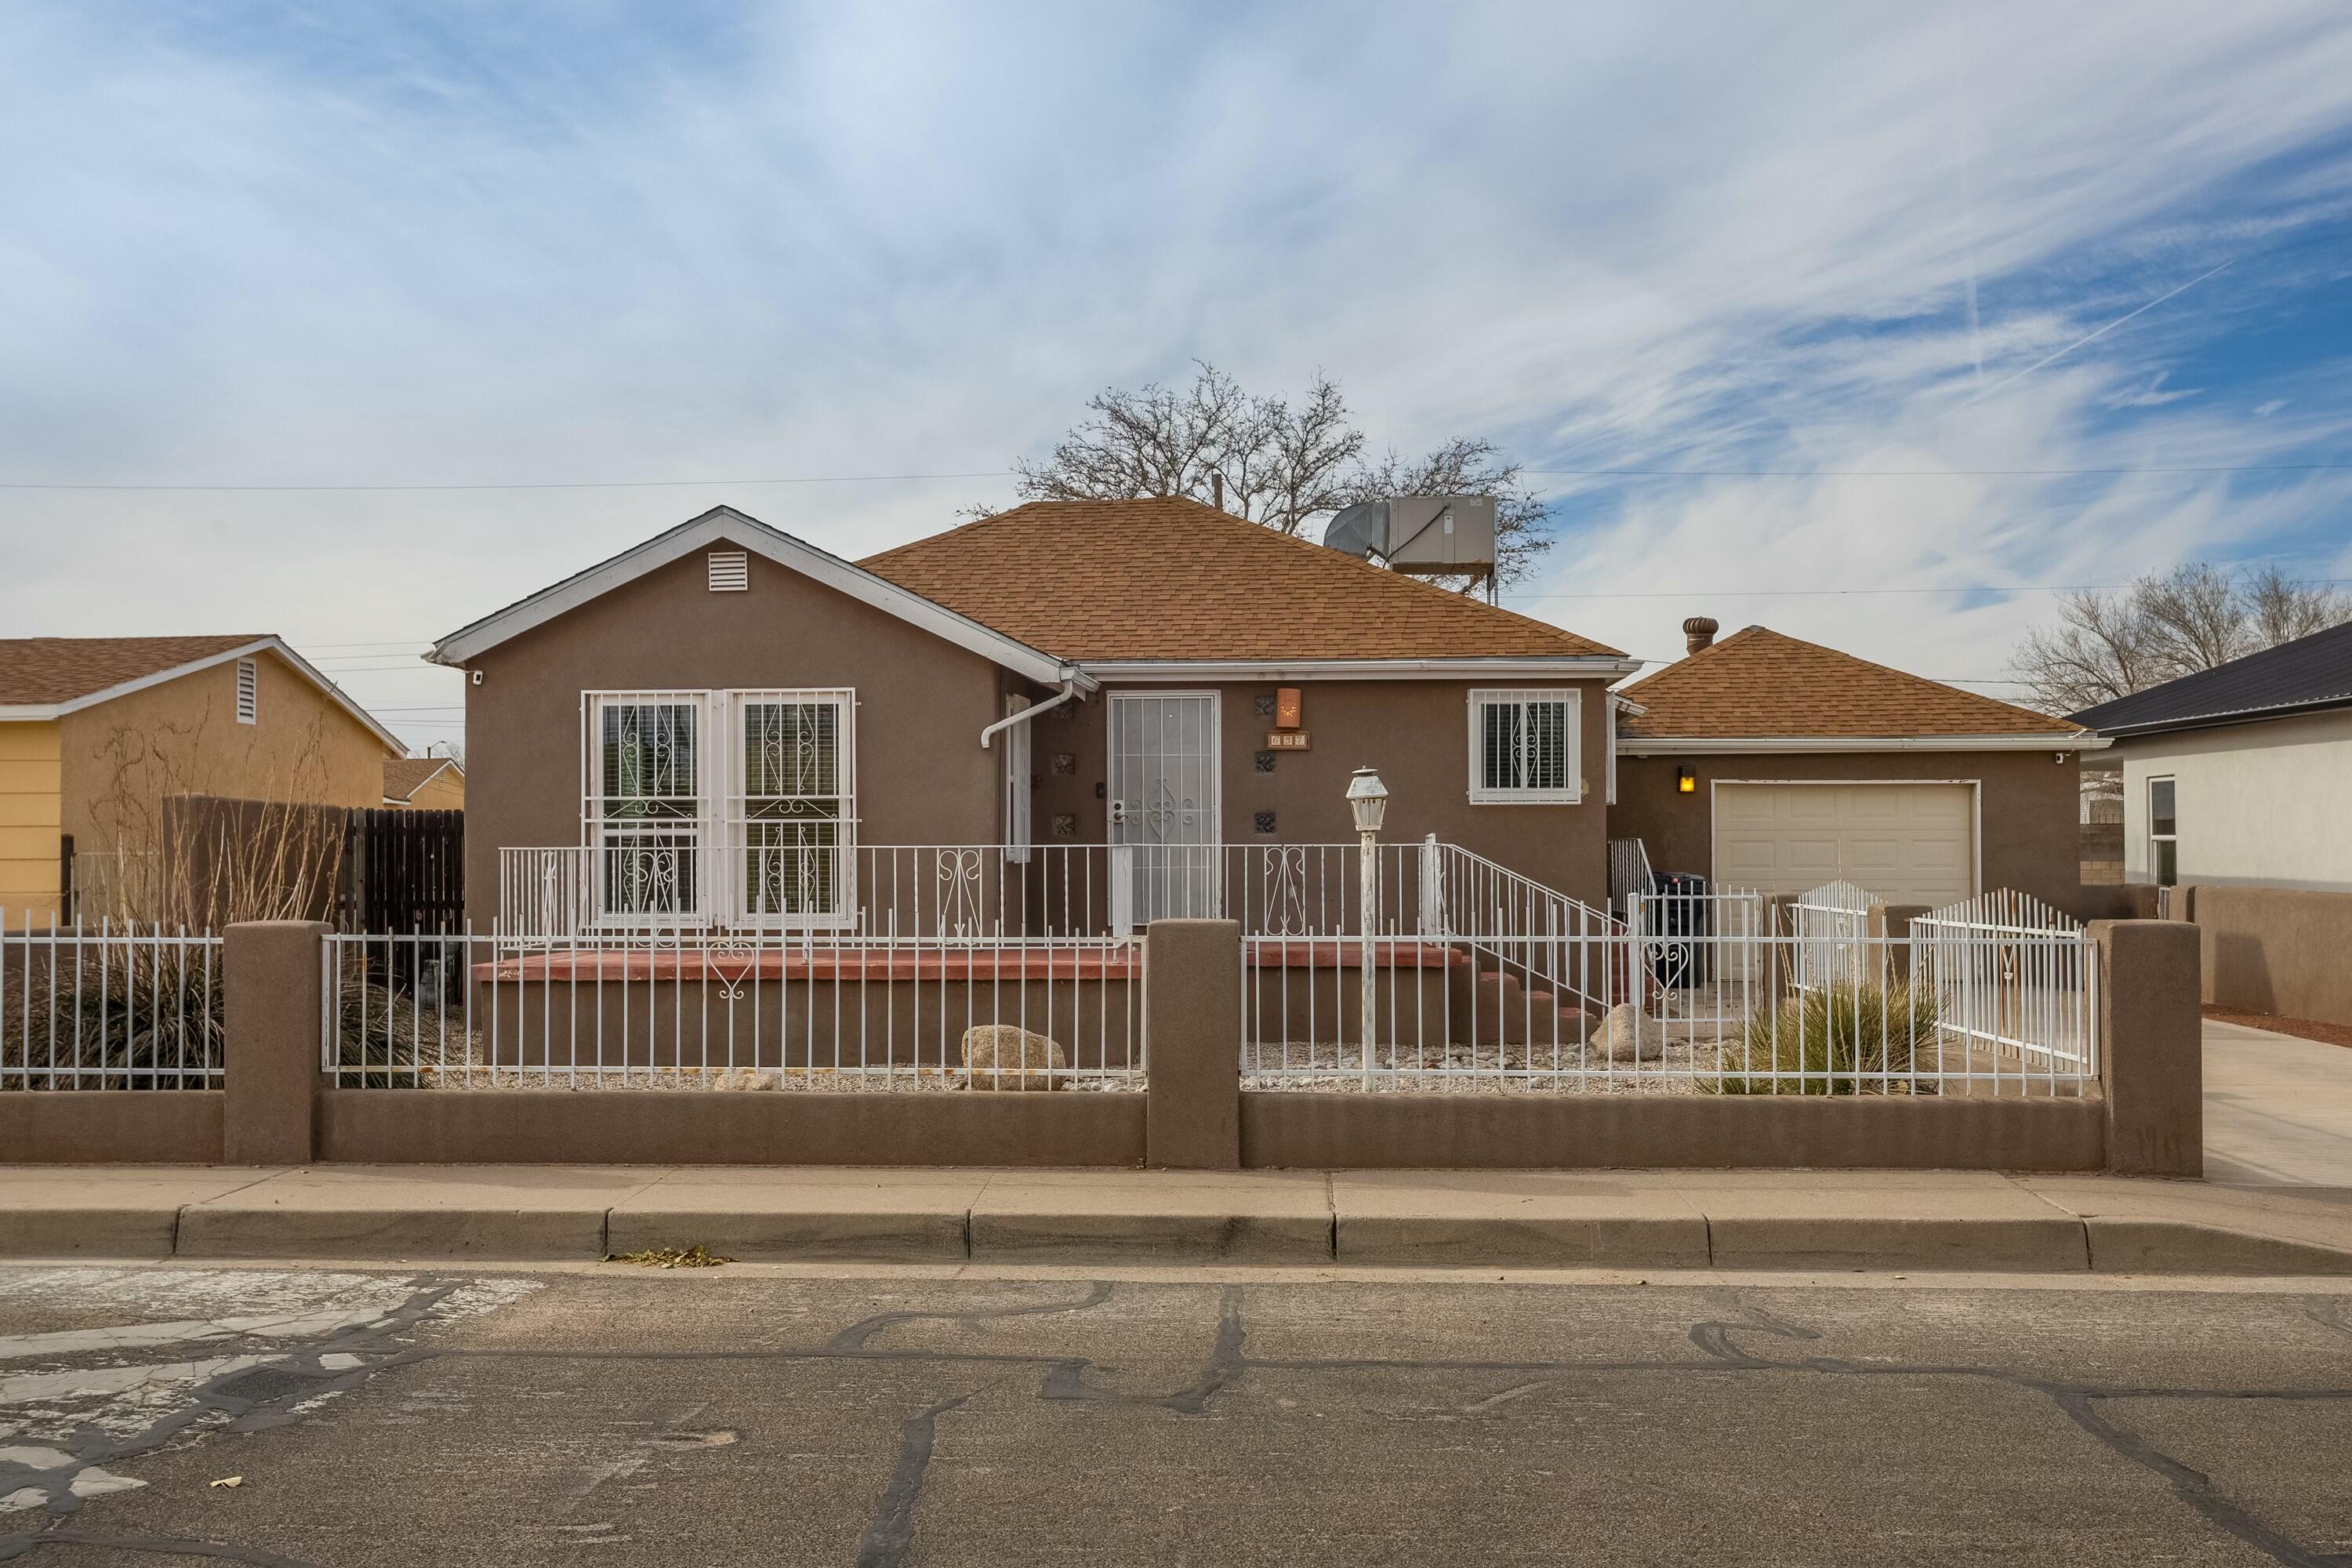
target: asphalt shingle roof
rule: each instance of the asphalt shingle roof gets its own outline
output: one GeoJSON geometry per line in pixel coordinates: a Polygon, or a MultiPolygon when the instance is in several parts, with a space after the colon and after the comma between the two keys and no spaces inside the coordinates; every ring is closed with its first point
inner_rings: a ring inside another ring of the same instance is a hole
{"type": "Polygon", "coordinates": [[[2347,623],[2074,714],[2074,721],[2107,733],[2187,726],[2233,718],[2249,718],[2289,709],[2352,702],[2352,623],[2347,623]]]}
{"type": "Polygon", "coordinates": [[[52,637],[0,639],[0,705],[41,705],[64,702],[260,640],[266,633],[234,636],[138,637],[52,637]]]}
{"type": "Polygon", "coordinates": [[[1758,626],[1749,626],[1622,689],[1622,693],[1648,710],[1629,718],[1624,733],[1643,738],[1885,738],[2076,733],[2074,723],[1960,689],[1758,626]]]}
{"type": "Polygon", "coordinates": [[[407,800],[430,778],[444,768],[452,764],[453,758],[437,757],[387,757],[383,764],[383,796],[388,799],[407,800]]]}
{"type": "Polygon", "coordinates": [[[1183,499],[1034,502],[870,556],[858,565],[1014,639],[1066,660],[1303,659],[1523,657],[1622,657],[1602,644],[1183,499]]]}

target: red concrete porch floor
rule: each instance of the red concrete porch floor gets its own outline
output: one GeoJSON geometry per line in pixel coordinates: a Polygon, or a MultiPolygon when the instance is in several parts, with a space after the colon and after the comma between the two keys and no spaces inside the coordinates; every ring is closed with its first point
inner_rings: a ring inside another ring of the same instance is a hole
{"type": "MultiPolygon", "coordinates": [[[[739,951],[668,947],[583,949],[527,955],[472,965],[472,977],[479,983],[614,982],[869,981],[1051,982],[1133,980],[1141,974],[1140,942],[1113,946],[989,947],[772,946],[739,951]]],[[[1257,969],[1354,969],[1362,966],[1363,944],[1351,939],[1259,939],[1244,943],[1244,963],[1257,969]]],[[[1375,968],[1468,971],[1470,956],[1440,943],[1382,940],[1371,944],[1375,968]]]]}

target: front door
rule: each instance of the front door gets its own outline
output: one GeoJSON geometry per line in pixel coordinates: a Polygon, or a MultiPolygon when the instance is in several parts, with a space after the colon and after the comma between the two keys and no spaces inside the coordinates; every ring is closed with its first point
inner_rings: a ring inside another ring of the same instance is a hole
{"type": "Polygon", "coordinates": [[[1213,692],[1114,693],[1109,697],[1108,842],[1127,848],[1113,859],[1129,864],[1129,911],[1136,928],[1159,918],[1213,918],[1216,909],[1219,833],[1219,730],[1216,695],[1213,692]]]}

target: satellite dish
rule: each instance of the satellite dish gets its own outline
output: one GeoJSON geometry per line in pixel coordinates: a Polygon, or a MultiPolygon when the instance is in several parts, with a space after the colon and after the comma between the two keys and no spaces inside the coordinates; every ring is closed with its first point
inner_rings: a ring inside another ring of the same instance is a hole
{"type": "Polygon", "coordinates": [[[1384,500],[1350,505],[1339,510],[1328,526],[1322,542],[1326,547],[1367,559],[1376,554],[1384,554],[1389,543],[1390,503],[1384,500]]]}

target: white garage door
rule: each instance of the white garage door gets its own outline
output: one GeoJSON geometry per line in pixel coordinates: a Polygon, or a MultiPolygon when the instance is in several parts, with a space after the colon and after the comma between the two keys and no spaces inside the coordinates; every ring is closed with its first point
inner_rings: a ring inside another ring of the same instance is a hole
{"type": "Polygon", "coordinates": [[[1974,893],[1973,790],[1966,784],[1724,784],[1714,786],[1714,877],[1718,887],[1797,893],[1843,877],[1888,902],[1941,905],[1974,893]]]}

